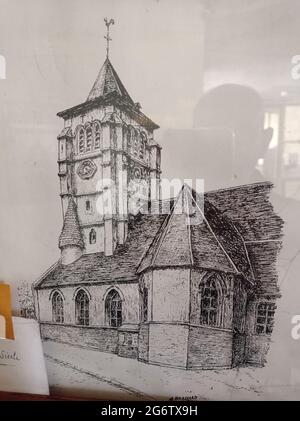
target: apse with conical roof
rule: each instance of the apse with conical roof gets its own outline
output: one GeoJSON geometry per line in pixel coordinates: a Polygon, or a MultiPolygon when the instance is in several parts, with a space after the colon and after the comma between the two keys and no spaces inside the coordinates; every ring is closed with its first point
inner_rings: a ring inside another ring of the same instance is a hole
{"type": "Polygon", "coordinates": [[[240,276],[248,282],[253,284],[253,274],[243,239],[232,222],[222,215],[214,206],[185,184],[178,195],[173,206],[151,245],[141,261],[138,269],[139,273],[155,268],[182,267],[189,267],[193,266],[207,270],[215,269],[240,276]]]}

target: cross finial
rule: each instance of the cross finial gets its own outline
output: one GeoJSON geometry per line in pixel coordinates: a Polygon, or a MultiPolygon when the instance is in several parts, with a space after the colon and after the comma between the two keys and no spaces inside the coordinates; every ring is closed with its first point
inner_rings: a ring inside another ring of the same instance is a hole
{"type": "Polygon", "coordinates": [[[107,50],[107,59],[109,56],[109,43],[112,39],[110,37],[109,32],[109,28],[111,24],[112,26],[115,22],[114,19],[107,20],[109,19],[105,18],[104,17],[104,21],[107,28],[107,32],[106,36],[103,37],[106,39],[107,43],[106,52],[107,50]]]}

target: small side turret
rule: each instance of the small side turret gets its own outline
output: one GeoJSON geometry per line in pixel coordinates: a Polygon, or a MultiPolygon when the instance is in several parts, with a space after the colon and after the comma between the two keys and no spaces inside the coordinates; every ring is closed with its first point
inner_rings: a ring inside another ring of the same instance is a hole
{"type": "Polygon", "coordinates": [[[61,250],[61,261],[63,265],[67,265],[75,261],[80,258],[83,253],[84,245],[80,228],[77,212],[77,207],[74,201],[73,196],[69,200],[68,207],[65,215],[63,227],[59,239],[59,247],[61,250]]]}

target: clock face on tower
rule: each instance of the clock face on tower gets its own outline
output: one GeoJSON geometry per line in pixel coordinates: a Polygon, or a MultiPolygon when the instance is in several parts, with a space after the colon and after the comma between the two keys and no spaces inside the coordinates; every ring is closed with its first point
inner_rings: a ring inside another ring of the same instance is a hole
{"type": "Polygon", "coordinates": [[[97,168],[93,161],[89,160],[85,160],[81,162],[77,170],[77,174],[83,179],[88,179],[94,176],[94,175],[97,170],[97,168]]]}

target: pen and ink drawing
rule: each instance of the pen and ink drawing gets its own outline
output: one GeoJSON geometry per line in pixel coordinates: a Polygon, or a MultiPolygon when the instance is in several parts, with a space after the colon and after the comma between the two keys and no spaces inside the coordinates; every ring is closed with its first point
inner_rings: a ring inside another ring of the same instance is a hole
{"type": "Polygon", "coordinates": [[[239,366],[261,366],[265,364],[271,340],[277,301],[281,294],[277,285],[276,258],[281,246],[282,220],[275,213],[269,199],[272,183],[263,182],[206,192],[202,195],[185,184],[176,198],[161,200],[161,146],[155,141],[153,133],[159,126],[142,113],[140,104],[133,101],[116,72],[109,58],[109,27],[114,21],[107,21],[107,57],[85,102],[58,113],[64,121],[64,128],[58,136],[58,171],[63,218],[63,225],[59,240],[61,258],[33,284],[36,315],[43,339],[111,354],[146,363],[189,370],[231,368],[239,366]],[[147,194],[142,197],[133,194],[129,187],[133,181],[133,191],[136,180],[148,187],[147,194]],[[104,184],[102,180],[112,180],[114,188],[104,184]]]}

